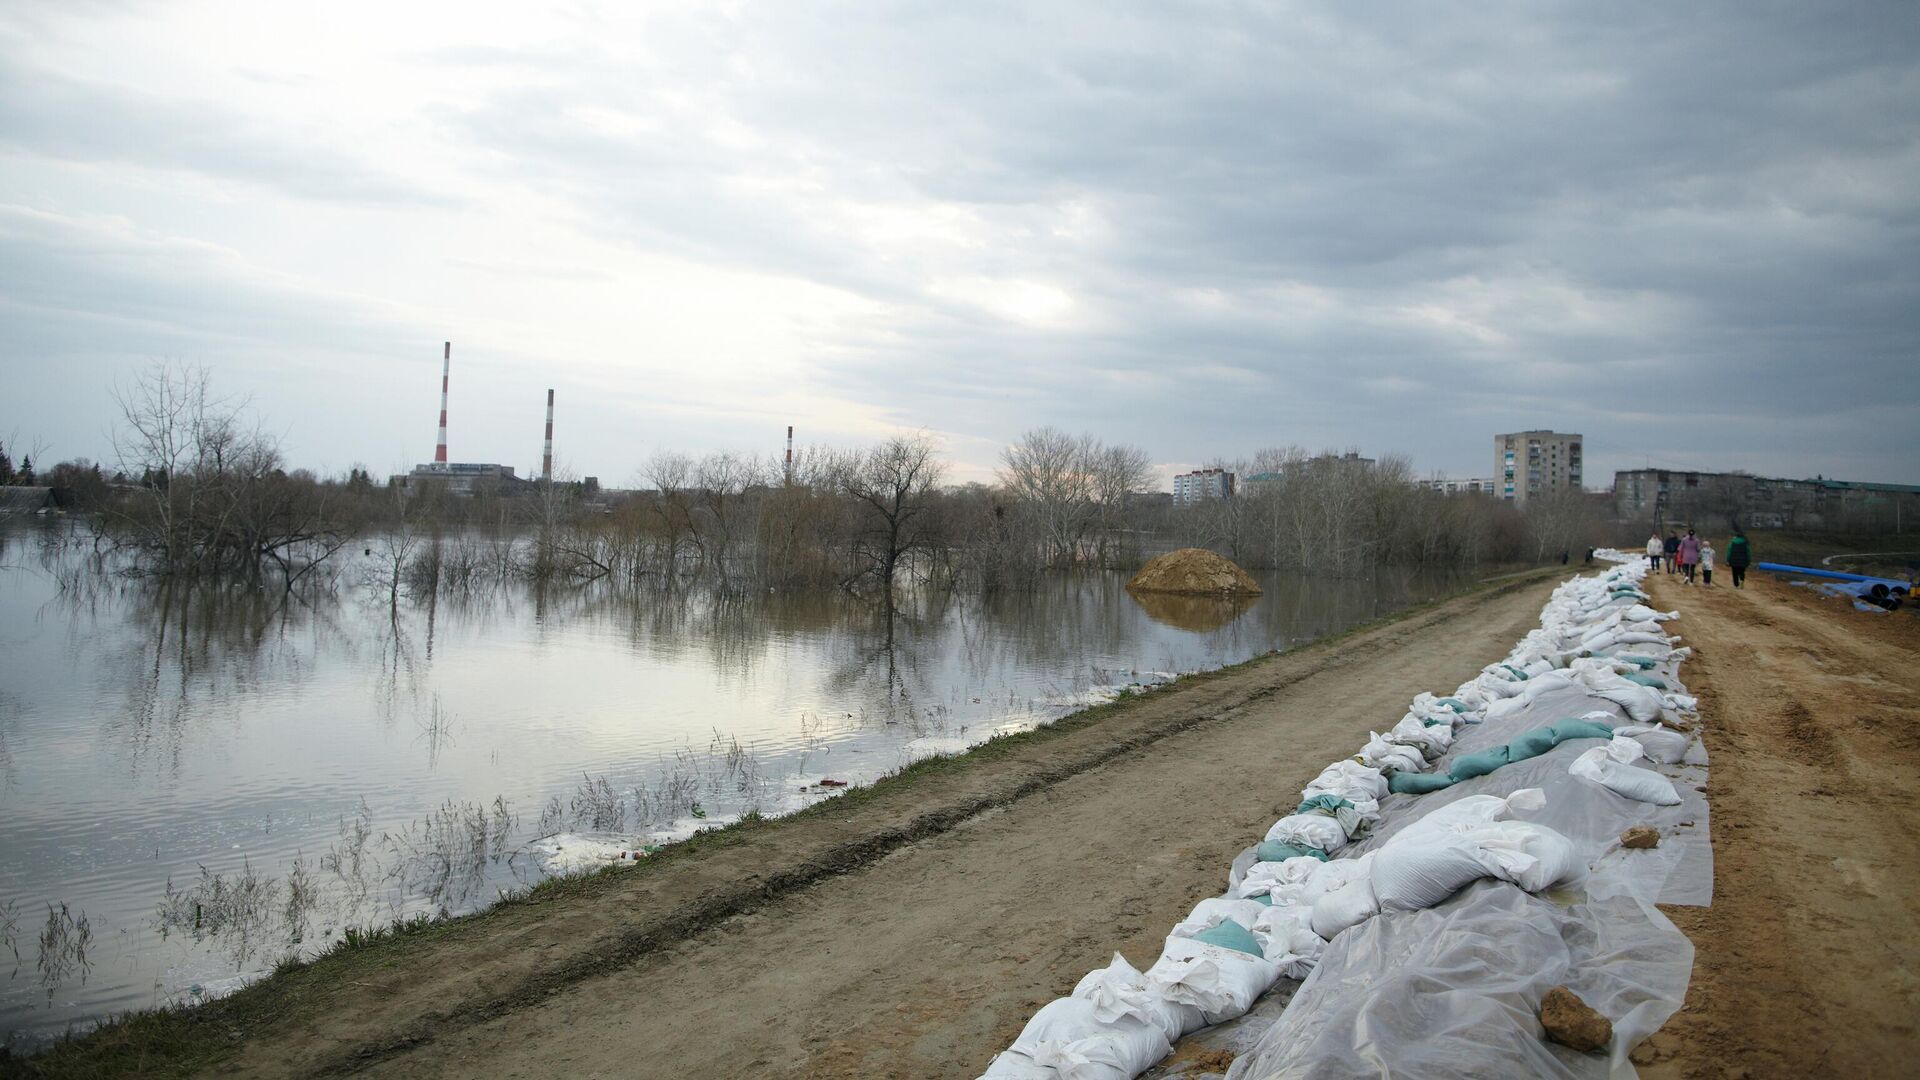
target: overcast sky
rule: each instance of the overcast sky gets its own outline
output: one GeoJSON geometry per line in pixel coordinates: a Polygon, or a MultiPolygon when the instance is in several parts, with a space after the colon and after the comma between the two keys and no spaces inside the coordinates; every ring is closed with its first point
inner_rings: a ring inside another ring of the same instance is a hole
{"type": "Polygon", "coordinates": [[[546,387],[558,390],[557,457],[573,472],[623,484],[656,449],[777,451],[789,422],[803,442],[853,443],[920,428],[942,437],[959,478],[985,478],[1005,442],[1042,423],[1143,446],[1166,472],[1283,444],[1409,454],[1421,474],[1488,475],[1494,433],[1538,427],[1585,434],[1590,487],[1641,463],[1920,484],[1920,3],[1456,4],[770,2],[535,5],[8,2],[0,11],[0,439],[59,458],[111,458],[112,388],[160,358],[206,365],[220,391],[247,396],[294,463],[333,472],[361,462],[381,474],[432,458],[441,340],[453,340],[452,458],[537,466],[546,387]]]}

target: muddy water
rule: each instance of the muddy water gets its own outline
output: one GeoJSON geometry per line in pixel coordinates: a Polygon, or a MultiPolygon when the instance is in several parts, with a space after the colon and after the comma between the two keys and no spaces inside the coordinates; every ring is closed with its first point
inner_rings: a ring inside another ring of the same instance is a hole
{"type": "Polygon", "coordinates": [[[1442,593],[1455,583],[1400,575],[1360,583],[1258,573],[1265,596],[1238,604],[1172,599],[1143,606],[1123,590],[1123,575],[1062,576],[1031,595],[906,597],[891,613],[841,593],[626,592],[513,585],[391,603],[345,565],[331,591],[291,602],[234,589],[169,590],[86,569],[82,546],[51,547],[47,530],[12,526],[0,555],[0,1033],[25,1043],[122,1009],[218,996],[293,954],[311,954],[355,928],[422,913],[470,910],[547,875],[725,823],[748,811],[787,812],[837,792],[819,781],[866,782],[915,759],[1042,723],[1125,688],[1290,647],[1442,593]]]}

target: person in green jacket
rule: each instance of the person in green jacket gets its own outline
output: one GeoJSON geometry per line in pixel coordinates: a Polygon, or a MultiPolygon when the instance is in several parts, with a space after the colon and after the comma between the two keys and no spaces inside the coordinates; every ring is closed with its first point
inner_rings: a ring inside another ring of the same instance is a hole
{"type": "Polygon", "coordinates": [[[1742,586],[1746,570],[1751,561],[1751,547],[1743,531],[1737,530],[1726,546],[1725,563],[1731,572],[1732,583],[1737,589],[1742,586]]]}

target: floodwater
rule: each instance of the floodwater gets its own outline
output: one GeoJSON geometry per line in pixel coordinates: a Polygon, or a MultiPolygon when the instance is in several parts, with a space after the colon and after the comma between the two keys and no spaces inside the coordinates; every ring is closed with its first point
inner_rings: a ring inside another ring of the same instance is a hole
{"type": "Polygon", "coordinates": [[[473,911],[509,890],[736,819],[742,812],[785,813],[837,792],[818,781],[868,782],[923,755],[956,752],[998,733],[1029,729],[1134,685],[1213,668],[1305,642],[1445,592],[1457,583],[1405,574],[1355,583],[1260,572],[1264,597],[1236,604],[1171,598],[1145,607],[1124,591],[1124,574],[1063,575],[1029,595],[907,597],[892,614],[840,592],[636,592],[513,585],[390,603],[345,566],[333,592],[291,602],[238,589],[173,590],[83,568],[85,546],[60,525],[13,524],[0,533],[0,974],[0,1037],[28,1044],[119,1011],[228,993],[290,954],[310,955],[355,929],[424,913],[473,911]]]}

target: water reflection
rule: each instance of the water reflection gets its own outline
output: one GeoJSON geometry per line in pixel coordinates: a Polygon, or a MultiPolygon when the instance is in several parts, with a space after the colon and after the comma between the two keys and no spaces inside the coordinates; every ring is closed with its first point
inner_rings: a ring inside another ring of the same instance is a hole
{"type": "Polygon", "coordinates": [[[1407,577],[1338,584],[1259,574],[1266,596],[1236,601],[1126,595],[1123,574],[1054,578],[1033,592],[987,595],[909,594],[888,605],[837,592],[505,586],[396,594],[350,562],[319,588],[293,597],[224,588],[187,588],[114,576],[73,531],[0,538],[0,830],[0,908],[84,917],[111,958],[49,999],[23,983],[0,985],[0,1030],[48,1031],[109,1010],[148,1005],[253,972],[370,921],[473,905],[544,873],[540,838],[560,830],[591,831],[634,845],[752,809],[779,813],[823,796],[818,779],[871,780],[923,753],[949,750],[1060,715],[1128,682],[1220,666],[1315,637],[1434,594],[1446,583],[1407,577]]]}
{"type": "Polygon", "coordinates": [[[1223,596],[1189,596],[1158,592],[1129,592],[1129,596],[1152,618],[1161,623],[1181,629],[1201,633],[1217,631],[1237,619],[1253,607],[1258,598],[1243,595],[1223,596]]]}

